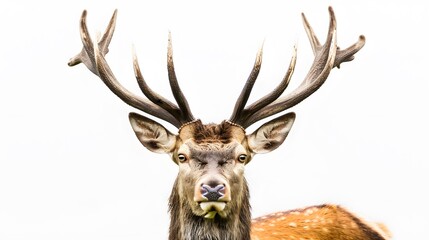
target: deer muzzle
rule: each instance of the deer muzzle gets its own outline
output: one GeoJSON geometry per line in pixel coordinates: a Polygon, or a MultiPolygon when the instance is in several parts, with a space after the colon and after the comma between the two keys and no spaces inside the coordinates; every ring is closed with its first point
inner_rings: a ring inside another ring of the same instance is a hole
{"type": "Polygon", "coordinates": [[[210,219],[214,218],[218,213],[222,218],[226,217],[226,214],[224,210],[227,204],[231,200],[230,193],[230,187],[226,182],[218,180],[212,180],[206,181],[201,181],[196,185],[194,195],[194,201],[197,202],[204,213],[204,217],[210,219]]]}

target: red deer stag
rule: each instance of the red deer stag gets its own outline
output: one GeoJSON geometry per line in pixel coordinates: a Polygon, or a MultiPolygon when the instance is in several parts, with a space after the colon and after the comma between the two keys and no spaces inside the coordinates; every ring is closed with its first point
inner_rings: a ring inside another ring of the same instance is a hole
{"type": "Polygon", "coordinates": [[[246,107],[246,103],[261,67],[262,51],[258,52],[252,71],[236,103],[231,117],[219,124],[204,124],[193,116],[187,101],[178,84],[174,68],[172,47],[170,36],[168,43],[167,63],[170,86],[177,104],[173,103],[155,92],[148,86],[142,75],[135,54],[133,61],[136,80],[147,99],[138,96],[125,89],[116,79],[105,58],[114,31],[117,12],[115,11],[103,36],[96,43],[89,36],[86,21],[86,11],[83,12],[80,23],[80,31],[84,49],[68,63],[71,67],[82,62],[105,83],[110,90],[126,103],[154,117],[165,120],[179,129],[177,135],[172,133],[160,124],[136,113],[129,113],[130,123],[139,141],[150,151],[169,154],[174,162],[179,166],[179,173],[173,187],[169,202],[171,221],[169,229],[169,239],[179,240],[202,239],[208,240],[279,239],[389,239],[388,233],[376,224],[367,223],[338,205],[321,205],[302,209],[276,213],[251,220],[248,186],[244,176],[244,168],[251,160],[255,154],[270,152],[281,145],[291,129],[295,116],[294,112],[287,113],[266,123],[250,134],[246,134],[245,129],[256,122],[290,108],[302,101],[316,91],[326,80],[332,68],[339,67],[341,63],[353,60],[353,55],[361,49],[365,42],[364,36],[360,36],[358,41],[347,49],[341,50],[337,47],[336,30],[336,22],[333,10],[329,7],[330,23],[326,41],[322,46],[303,14],[303,20],[315,57],[314,61],[307,75],[299,87],[287,95],[281,97],[291,78],[296,62],[296,50],[294,51],[289,68],[280,84],[270,93],[246,107]]]}

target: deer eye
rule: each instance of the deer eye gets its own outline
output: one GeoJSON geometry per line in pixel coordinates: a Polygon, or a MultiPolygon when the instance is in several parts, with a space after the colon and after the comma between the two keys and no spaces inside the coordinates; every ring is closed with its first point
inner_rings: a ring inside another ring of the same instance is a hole
{"type": "Polygon", "coordinates": [[[238,161],[240,161],[238,162],[245,163],[247,159],[247,155],[245,154],[241,154],[240,156],[239,154],[238,161]]]}
{"type": "Polygon", "coordinates": [[[178,157],[179,162],[183,163],[184,162],[187,160],[186,156],[183,154],[178,154],[177,159],[178,157]]]}

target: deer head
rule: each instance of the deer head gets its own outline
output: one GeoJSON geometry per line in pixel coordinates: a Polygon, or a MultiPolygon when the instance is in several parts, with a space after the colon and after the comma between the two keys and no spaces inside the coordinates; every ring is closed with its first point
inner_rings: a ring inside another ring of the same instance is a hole
{"type": "Polygon", "coordinates": [[[333,10],[329,7],[330,21],[327,39],[322,46],[303,14],[304,25],[314,53],[314,61],[301,85],[287,95],[282,96],[293,74],[296,61],[296,48],[292,57],[288,70],[280,83],[273,91],[252,104],[246,106],[250,93],[259,73],[262,60],[262,49],[258,52],[253,68],[239,97],[230,118],[218,124],[204,124],[194,117],[184,95],[179,86],[174,69],[172,45],[170,35],[168,43],[167,63],[170,86],[177,104],[173,103],[155,92],[147,85],[140,70],[137,57],[133,59],[135,76],[142,92],[146,98],[135,95],[123,87],[116,79],[105,58],[114,31],[117,12],[115,11],[103,36],[96,43],[90,38],[86,23],[86,10],[82,14],[80,26],[83,49],[79,54],[70,60],[69,65],[73,66],[82,62],[86,65],[88,69],[100,78],[110,90],[126,103],[152,116],[167,121],[179,129],[176,135],[155,121],[136,113],[129,113],[130,123],[139,141],[150,151],[168,154],[179,167],[179,173],[174,185],[170,199],[171,222],[170,227],[170,239],[250,239],[250,229],[251,221],[248,189],[244,175],[244,166],[251,161],[255,154],[270,152],[280,146],[288,135],[295,119],[294,112],[287,113],[265,123],[252,133],[246,133],[245,129],[256,122],[291,108],[311,95],[325,82],[332,68],[337,67],[342,63],[353,60],[354,54],[362,48],[366,39],[360,35],[358,42],[341,51],[337,45],[336,30],[336,22],[333,10]]]}

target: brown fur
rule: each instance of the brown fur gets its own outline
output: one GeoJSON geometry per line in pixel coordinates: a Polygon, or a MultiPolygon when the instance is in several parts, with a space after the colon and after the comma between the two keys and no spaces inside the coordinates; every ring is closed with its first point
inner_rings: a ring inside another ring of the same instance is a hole
{"type": "Polygon", "coordinates": [[[328,240],[334,239],[339,240],[346,240],[350,239],[357,240],[384,240],[389,238],[388,234],[364,222],[340,206],[336,205],[320,205],[306,208],[274,213],[273,214],[257,218],[252,221],[252,239],[257,240],[299,239],[328,240]]]}

